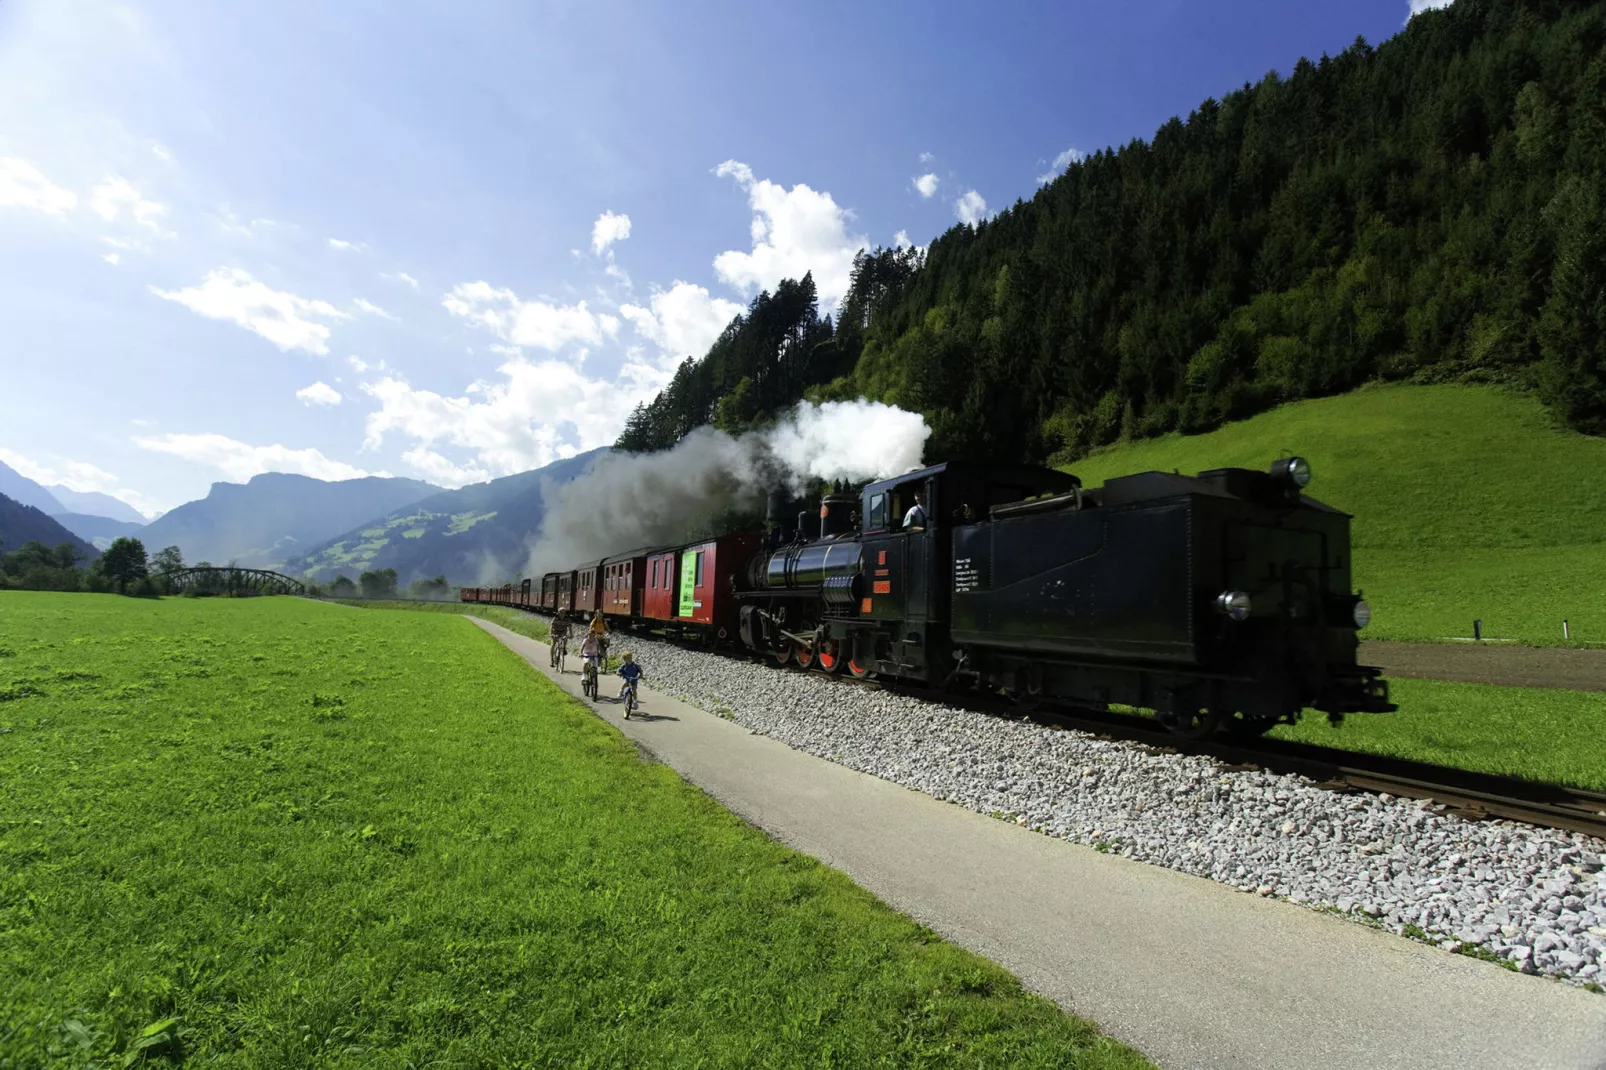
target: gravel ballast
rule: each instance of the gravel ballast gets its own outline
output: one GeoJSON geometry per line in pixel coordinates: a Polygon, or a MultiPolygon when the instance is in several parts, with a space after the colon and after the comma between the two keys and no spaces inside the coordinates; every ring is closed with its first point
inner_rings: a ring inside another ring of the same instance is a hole
{"type": "Polygon", "coordinates": [[[647,684],[800,750],[1048,835],[1232,885],[1244,891],[1343,914],[1464,953],[1496,958],[1520,970],[1598,987],[1606,960],[1606,843],[1578,834],[1502,821],[1475,822],[1436,812],[1426,803],[1383,795],[1332,793],[1301,777],[1257,771],[1230,771],[1211,758],[1154,752],[1138,745],[971,711],[869,687],[634,637],[618,637],[614,650],[635,650],[647,684]]]}

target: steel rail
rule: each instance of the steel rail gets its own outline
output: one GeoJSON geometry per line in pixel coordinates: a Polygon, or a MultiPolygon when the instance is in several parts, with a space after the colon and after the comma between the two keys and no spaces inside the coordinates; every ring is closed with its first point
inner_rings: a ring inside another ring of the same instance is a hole
{"type": "MultiPolygon", "coordinates": [[[[840,685],[885,689],[929,701],[1140,744],[1160,752],[1193,754],[1215,759],[1231,770],[1262,768],[1269,772],[1304,776],[1330,791],[1380,793],[1429,801],[1440,810],[1468,820],[1500,819],[1575,832],[1606,840],[1606,793],[1500,774],[1478,772],[1409,759],[1284,740],[1261,738],[1238,740],[1217,738],[1190,740],[1167,732],[1148,717],[1107,711],[1044,705],[1030,708],[1001,697],[917,687],[893,681],[864,680],[787,665],[794,671],[811,671],[840,685]]],[[[727,651],[701,646],[697,648],[778,667],[762,654],[743,650],[727,651]]],[[[674,641],[662,635],[650,636],[661,641],[674,641]]]]}

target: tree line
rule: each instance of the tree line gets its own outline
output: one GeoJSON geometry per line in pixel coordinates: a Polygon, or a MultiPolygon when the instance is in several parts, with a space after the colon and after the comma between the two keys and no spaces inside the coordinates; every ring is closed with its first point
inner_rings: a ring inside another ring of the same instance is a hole
{"type": "Polygon", "coordinates": [[[155,597],[168,592],[166,575],[183,567],[182,556],[177,546],[166,547],[149,557],[140,539],[117,538],[87,567],[80,566],[86,555],[74,543],[64,542],[50,548],[40,541],[30,541],[13,551],[0,553],[0,588],[25,590],[76,591],[123,594],[142,597],[155,597]]]}
{"type": "Polygon", "coordinates": [[[661,450],[701,423],[739,431],[803,399],[873,398],[921,412],[933,428],[927,456],[1067,462],[1113,441],[1174,431],[1199,432],[1294,399],[1341,393],[1369,380],[1498,382],[1536,391],[1561,421],[1583,432],[1606,435],[1606,233],[1601,191],[1606,159],[1606,5],[1565,0],[1464,0],[1414,17],[1402,32],[1376,48],[1360,39],[1339,55],[1299,61],[1287,78],[1274,73],[1163,125],[1152,138],[1092,154],[1039,191],[977,226],[955,226],[924,251],[879,249],[860,254],[836,322],[818,316],[812,278],[762,293],[701,359],[686,359],[666,390],[633,414],[618,449],[661,450]]]}

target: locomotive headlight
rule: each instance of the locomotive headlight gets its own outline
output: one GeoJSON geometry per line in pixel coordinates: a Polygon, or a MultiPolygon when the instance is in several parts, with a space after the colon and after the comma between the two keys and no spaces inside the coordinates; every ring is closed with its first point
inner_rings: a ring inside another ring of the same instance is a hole
{"type": "Polygon", "coordinates": [[[1297,488],[1303,488],[1309,485],[1312,479],[1312,471],[1309,462],[1304,458],[1295,456],[1279,460],[1273,464],[1270,474],[1277,479],[1288,483],[1297,488]]]}
{"type": "Polygon", "coordinates": [[[1371,610],[1367,602],[1358,599],[1353,609],[1353,620],[1357,629],[1365,628],[1371,620],[1371,610]]]}
{"type": "Polygon", "coordinates": [[[1219,595],[1216,600],[1216,605],[1219,611],[1232,620],[1240,622],[1245,620],[1249,617],[1252,607],[1250,596],[1246,593],[1239,591],[1228,591],[1219,595]]]}

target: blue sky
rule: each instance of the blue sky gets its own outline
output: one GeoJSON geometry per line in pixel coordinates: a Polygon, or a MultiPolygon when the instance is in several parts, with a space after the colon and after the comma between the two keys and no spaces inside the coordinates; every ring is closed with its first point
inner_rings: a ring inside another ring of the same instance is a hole
{"type": "Polygon", "coordinates": [[[1030,195],[1059,159],[1149,135],[1163,120],[1299,59],[1393,35],[1425,0],[1125,0],[1121,3],[872,4],[300,2],[204,4],[8,0],[0,12],[0,378],[0,459],[40,481],[112,493],[149,513],[203,495],[211,482],[277,469],[328,478],[391,473],[456,485],[527,469],[613,440],[634,402],[652,394],[683,355],[696,355],[757,289],[812,269],[827,304],[841,293],[855,248],[930,238],[1030,195]]]}

